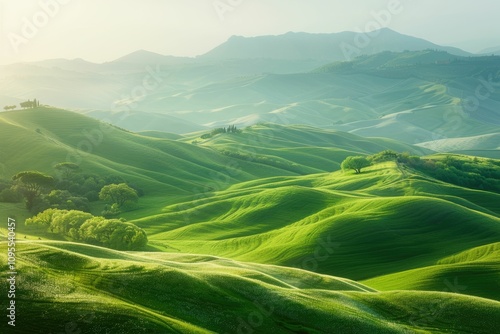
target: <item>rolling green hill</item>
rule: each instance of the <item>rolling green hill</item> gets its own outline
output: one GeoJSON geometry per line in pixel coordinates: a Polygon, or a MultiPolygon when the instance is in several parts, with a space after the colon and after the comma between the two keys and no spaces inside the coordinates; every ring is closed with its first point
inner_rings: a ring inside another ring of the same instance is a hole
{"type": "Polygon", "coordinates": [[[67,161],[79,164],[83,172],[104,175],[118,175],[131,182],[140,184],[149,195],[161,196],[166,203],[176,201],[176,197],[197,195],[203,189],[222,190],[235,183],[266,177],[302,174],[313,171],[324,171],[338,169],[339,164],[348,154],[373,153],[386,149],[391,149],[427,153],[431,151],[381,139],[368,140],[350,135],[297,127],[285,132],[283,127],[269,125],[254,128],[237,137],[220,136],[203,145],[190,145],[191,140],[178,140],[168,139],[163,135],[154,137],[149,133],[139,135],[73,112],[43,107],[38,109],[0,113],[0,139],[3,144],[0,150],[2,159],[1,178],[8,179],[17,172],[24,170],[36,170],[53,174],[53,165],[59,162],[67,161]],[[257,153],[279,156],[266,159],[254,159],[256,152],[238,159],[224,153],[242,149],[242,153],[247,154],[262,149],[261,140],[270,148],[257,153]],[[325,155],[310,160],[311,155],[325,155]],[[312,147],[316,141],[318,148],[312,147]]]}
{"type": "Polygon", "coordinates": [[[209,149],[171,140],[138,135],[78,114],[62,110],[42,107],[38,109],[0,113],[0,126],[2,166],[2,177],[7,178],[22,170],[38,170],[52,174],[54,163],[66,161],[73,162],[79,165],[83,171],[106,175],[113,174],[141,184],[149,193],[175,196],[191,194],[196,187],[203,187],[221,172],[220,166],[227,166],[224,170],[228,176],[228,185],[236,182],[274,175],[293,174],[276,168],[250,162],[241,161],[236,169],[232,164],[232,160],[209,149]]]}
{"type": "Polygon", "coordinates": [[[141,112],[129,110],[123,111],[117,111],[113,112],[92,110],[92,111],[81,112],[85,115],[96,119],[103,120],[117,126],[134,132],[151,131],[171,132],[180,133],[186,133],[203,130],[205,128],[198,124],[184,120],[168,115],[162,114],[141,112]]]}
{"type": "Polygon", "coordinates": [[[465,154],[489,157],[496,158],[496,159],[500,158],[500,132],[495,134],[485,135],[471,137],[455,138],[442,139],[423,143],[420,143],[419,146],[431,149],[438,152],[455,152],[460,153],[464,152],[465,154]]]}
{"type": "MultiPolygon", "coordinates": [[[[250,264],[216,257],[151,253],[128,254],[95,247],[61,242],[20,242],[18,267],[22,275],[23,287],[16,296],[17,314],[16,331],[24,333],[33,332],[59,332],[67,330],[100,333],[237,333],[258,332],[301,333],[356,333],[491,333],[500,323],[500,303],[491,300],[448,293],[403,291],[393,292],[378,292],[364,285],[345,279],[315,274],[296,269],[250,264]]],[[[6,289],[6,281],[2,280],[0,286],[6,289]]],[[[6,324],[4,320],[1,325],[5,330],[6,324]]],[[[1,242],[3,250],[6,242],[1,242]]],[[[5,259],[5,251],[0,256],[5,259]]]]}
{"type": "Polygon", "coordinates": [[[243,160],[265,163],[295,172],[306,173],[324,172],[338,169],[341,162],[349,155],[368,155],[388,149],[401,152],[407,152],[418,155],[425,155],[433,151],[383,138],[364,138],[346,133],[326,130],[302,125],[291,125],[285,126],[276,124],[260,123],[260,124],[245,128],[241,133],[214,136],[208,139],[201,139],[198,133],[186,136],[185,142],[196,142],[197,146],[210,147],[228,156],[243,160]]]}
{"type": "Polygon", "coordinates": [[[383,276],[363,281],[367,285],[383,290],[389,290],[400,289],[404,290],[441,291],[448,291],[456,293],[462,293],[496,300],[500,300],[499,285],[500,272],[499,245],[498,243],[491,244],[472,248],[443,259],[437,261],[434,265],[383,276]]]}
{"type": "Polygon", "coordinates": [[[247,261],[285,265],[358,280],[364,280],[407,270],[434,265],[444,257],[500,240],[499,194],[452,186],[409,170],[403,170],[391,162],[370,167],[361,176],[348,173],[315,174],[306,176],[269,178],[241,183],[207,197],[166,207],[165,213],[135,220],[136,224],[146,229],[150,238],[150,244],[166,251],[210,254],[247,261]]]}

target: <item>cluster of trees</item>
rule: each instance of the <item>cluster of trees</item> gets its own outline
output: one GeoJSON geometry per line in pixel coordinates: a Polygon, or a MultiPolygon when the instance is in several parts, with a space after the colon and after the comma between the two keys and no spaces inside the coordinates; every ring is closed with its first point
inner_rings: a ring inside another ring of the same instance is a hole
{"type": "Polygon", "coordinates": [[[39,107],[40,105],[39,101],[36,99],[35,99],[32,101],[30,100],[23,102],[20,103],[20,107],[24,109],[39,107]]]}
{"type": "MultiPolygon", "coordinates": [[[[32,102],[31,100],[25,101],[20,103],[20,107],[24,109],[39,107],[40,106],[40,102],[36,99],[35,98],[32,102]]],[[[16,105],[5,105],[3,109],[7,111],[8,110],[12,110],[16,109],[16,105]]]]}
{"type": "Polygon", "coordinates": [[[0,180],[0,202],[9,203],[16,203],[20,202],[23,198],[23,197],[19,191],[13,186],[13,182],[8,180],[0,180]]]}
{"type": "Polygon", "coordinates": [[[474,189],[494,191],[500,191],[500,162],[492,159],[483,159],[475,157],[455,156],[447,155],[442,158],[424,158],[406,153],[400,153],[390,150],[386,150],[368,157],[356,156],[347,157],[341,164],[342,170],[354,170],[355,174],[360,174],[362,169],[376,163],[388,161],[394,161],[403,166],[411,168],[439,180],[456,185],[474,189]]]}
{"type": "Polygon", "coordinates": [[[81,173],[79,166],[75,164],[67,162],[55,164],[54,167],[57,173],[57,181],[56,188],[58,189],[67,190],[74,194],[85,197],[90,201],[95,201],[99,200],[99,193],[103,187],[107,185],[125,183],[136,191],[139,196],[143,196],[144,192],[142,189],[131,183],[126,182],[122,177],[114,175],[102,176],[94,174],[85,173],[81,173]]]}
{"type": "Polygon", "coordinates": [[[404,155],[405,156],[409,158],[410,156],[409,154],[405,153],[398,153],[394,151],[390,150],[387,150],[380,152],[369,157],[370,161],[373,163],[378,163],[388,161],[398,161],[400,157],[404,155]]]}
{"type": "Polygon", "coordinates": [[[460,186],[474,189],[496,191],[500,191],[500,162],[492,159],[484,159],[476,157],[455,156],[447,155],[442,158],[422,158],[418,156],[413,156],[408,153],[399,153],[388,150],[379,153],[370,157],[371,162],[394,161],[405,166],[410,167],[434,178],[442,181],[460,186]]]}
{"type": "Polygon", "coordinates": [[[144,230],[131,223],[116,219],[107,219],[103,217],[95,216],[89,213],[76,210],[47,209],[35,216],[26,220],[25,225],[43,229],[50,233],[59,235],[69,240],[121,250],[137,250],[142,249],[146,246],[148,241],[147,236],[144,230]]]}
{"type": "Polygon", "coordinates": [[[79,166],[75,164],[66,162],[57,164],[54,167],[58,175],[54,177],[37,171],[28,171],[17,173],[10,182],[6,181],[0,181],[0,202],[19,202],[24,198],[28,210],[35,214],[49,208],[73,210],[90,211],[90,203],[101,200],[108,203],[101,214],[107,217],[111,217],[127,209],[131,209],[138,199],[144,192],[139,188],[125,182],[121,177],[113,176],[102,177],[97,175],[80,173],[79,166]]]}
{"type": "Polygon", "coordinates": [[[201,139],[208,139],[218,134],[229,133],[241,133],[242,131],[243,130],[239,129],[234,125],[231,125],[226,128],[227,127],[225,127],[213,129],[210,133],[203,134],[201,137],[201,139]]]}
{"type": "Polygon", "coordinates": [[[500,162],[492,160],[467,157],[458,158],[449,155],[442,159],[418,159],[418,157],[410,157],[410,159],[402,162],[410,165],[410,166],[435,178],[449,183],[464,187],[481,190],[500,191],[500,162]]]}

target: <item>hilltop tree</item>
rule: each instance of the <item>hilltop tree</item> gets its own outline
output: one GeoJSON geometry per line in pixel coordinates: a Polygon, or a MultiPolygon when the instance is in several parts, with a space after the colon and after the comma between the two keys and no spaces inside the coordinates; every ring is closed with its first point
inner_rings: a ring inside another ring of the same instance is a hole
{"type": "Polygon", "coordinates": [[[99,194],[99,198],[112,204],[116,204],[119,208],[123,207],[126,203],[134,203],[138,201],[138,196],[137,191],[130,187],[124,183],[119,184],[112,184],[104,186],[101,190],[99,194]]]}
{"type": "Polygon", "coordinates": [[[7,111],[9,110],[13,110],[17,108],[16,107],[15,105],[7,105],[6,107],[5,105],[3,109],[7,111]]]}
{"type": "Polygon", "coordinates": [[[64,162],[54,165],[54,169],[55,169],[62,174],[64,178],[68,179],[72,174],[78,171],[80,167],[77,164],[69,162],[64,162]]]}
{"type": "Polygon", "coordinates": [[[372,163],[376,163],[390,161],[397,161],[401,154],[391,150],[385,150],[383,151],[373,155],[368,158],[372,163]]]}
{"type": "Polygon", "coordinates": [[[343,171],[351,169],[355,171],[356,175],[361,173],[361,169],[367,167],[371,165],[367,158],[366,158],[362,156],[349,156],[342,162],[341,167],[343,171]]]}
{"type": "Polygon", "coordinates": [[[22,193],[26,200],[26,207],[29,211],[32,209],[35,203],[35,200],[39,198],[42,192],[51,188],[54,184],[54,178],[50,176],[37,171],[25,171],[17,174],[12,177],[13,180],[18,182],[22,193]]]}

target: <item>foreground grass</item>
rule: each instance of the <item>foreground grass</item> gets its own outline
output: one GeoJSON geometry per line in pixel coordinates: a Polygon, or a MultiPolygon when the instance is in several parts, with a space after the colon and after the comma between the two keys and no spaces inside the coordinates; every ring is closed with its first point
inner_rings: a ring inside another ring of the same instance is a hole
{"type": "Polygon", "coordinates": [[[155,253],[127,253],[66,242],[23,242],[18,245],[18,285],[22,287],[15,298],[18,306],[16,333],[58,333],[70,328],[86,333],[238,333],[261,332],[296,333],[491,333],[500,323],[500,303],[485,299],[446,293],[420,292],[377,292],[369,287],[346,279],[316,274],[297,269],[247,263],[215,257],[199,255],[155,253]]]}
{"type": "Polygon", "coordinates": [[[500,300],[500,259],[499,254],[500,246],[499,242],[487,245],[473,248],[438,261],[435,265],[382,276],[363,281],[364,283],[381,290],[392,290],[396,289],[409,290],[422,290],[445,291],[473,295],[491,299],[500,300]]]}

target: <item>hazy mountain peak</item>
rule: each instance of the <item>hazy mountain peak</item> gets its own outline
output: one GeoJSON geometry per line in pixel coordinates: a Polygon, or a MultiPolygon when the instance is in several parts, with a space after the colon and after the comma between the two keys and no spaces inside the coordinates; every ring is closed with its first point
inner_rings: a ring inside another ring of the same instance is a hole
{"type": "Polygon", "coordinates": [[[111,62],[110,64],[120,64],[124,65],[128,64],[135,65],[154,65],[177,64],[189,62],[193,58],[181,57],[177,57],[168,55],[164,55],[154,52],[142,49],[133,52],[117,59],[111,62]]]}
{"type": "Polygon", "coordinates": [[[412,51],[431,49],[446,51],[454,55],[465,56],[472,55],[460,49],[437,45],[426,40],[402,34],[385,27],[367,34],[357,32],[323,33],[288,32],[284,34],[252,37],[232,36],[224,43],[198,58],[217,59],[269,59],[292,60],[319,60],[328,62],[340,60],[347,60],[360,55],[373,54],[383,51],[390,51],[399,52],[407,50],[412,51]]]}
{"type": "Polygon", "coordinates": [[[135,63],[142,62],[147,59],[147,60],[154,59],[162,59],[166,57],[166,56],[153,52],[142,49],[141,49],[121,57],[111,62],[120,62],[135,63]]]}

